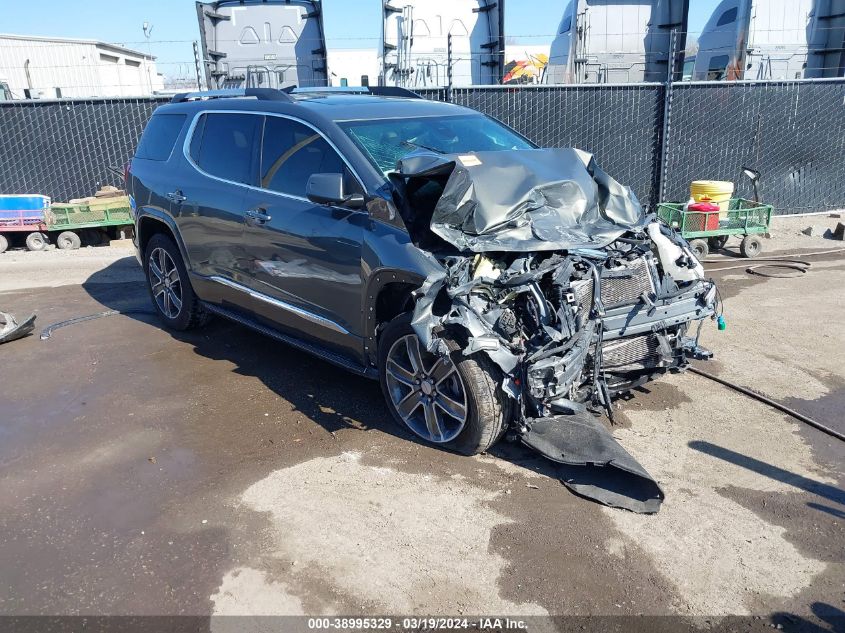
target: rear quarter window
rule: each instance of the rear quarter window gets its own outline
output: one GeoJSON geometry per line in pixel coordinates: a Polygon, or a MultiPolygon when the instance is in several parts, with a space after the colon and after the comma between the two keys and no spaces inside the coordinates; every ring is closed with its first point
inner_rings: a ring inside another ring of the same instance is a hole
{"type": "Polygon", "coordinates": [[[152,116],[145,129],[136,151],[136,158],[159,161],[165,161],[169,159],[186,119],[186,114],[159,114],[152,116]]]}

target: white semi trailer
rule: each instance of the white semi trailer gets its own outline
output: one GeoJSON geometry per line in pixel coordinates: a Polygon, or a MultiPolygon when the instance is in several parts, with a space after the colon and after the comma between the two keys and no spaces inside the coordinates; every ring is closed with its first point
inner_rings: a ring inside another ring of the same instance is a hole
{"type": "Polygon", "coordinates": [[[500,84],[504,73],[504,9],[502,0],[382,0],[383,26],[381,46],[380,84],[407,87],[435,87],[448,85],[451,77],[451,85],[456,86],[500,84]]]}
{"type": "Polygon", "coordinates": [[[327,55],[320,0],[218,0],[214,2],[196,2],[206,77],[209,89],[248,87],[284,88],[289,86],[318,87],[328,86],[327,55]]]}
{"type": "Polygon", "coordinates": [[[676,31],[675,56],[671,63],[673,72],[678,79],[682,71],[688,19],[689,0],[570,0],[566,7],[551,48],[545,79],[545,83],[623,83],[649,81],[665,81],[669,70],[672,31],[676,31]]]}
{"type": "Polygon", "coordinates": [[[845,74],[845,0],[723,0],[716,8],[701,33],[693,74],[694,80],[782,79],[840,77],[845,74]]]}

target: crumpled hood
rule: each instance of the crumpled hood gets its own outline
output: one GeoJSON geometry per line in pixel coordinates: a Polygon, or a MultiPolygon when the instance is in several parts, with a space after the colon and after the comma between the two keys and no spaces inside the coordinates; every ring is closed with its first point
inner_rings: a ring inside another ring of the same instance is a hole
{"type": "Polygon", "coordinates": [[[581,248],[601,248],[613,242],[627,230],[640,230],[646,225],[646,215],[633,192],[616,181],[599,168],[591,154],[575,149],[536,149],[481,152],[463,155],[442,155],[418,151],[399,161],[398,171],[404,177],[423,176],[450,173],[443,193],[435,207],[430,225],[432,232],[461,250],[474,252],[567,250],[581,248]]]}

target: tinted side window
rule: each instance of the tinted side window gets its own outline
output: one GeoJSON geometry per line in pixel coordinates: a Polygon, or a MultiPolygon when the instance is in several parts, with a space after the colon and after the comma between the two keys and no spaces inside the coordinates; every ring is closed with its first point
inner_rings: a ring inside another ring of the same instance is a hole
{"type": "Polygon", "coordinates": [[[165,161],[169,158],[186,119],[186,114],[159,114],[152,116],[145,129],[136,151],[136,158],[160,161],[165,161]]]}
{"type": "MultiPolygon", "coordinates": [[[[254,159],[257,152],[258,133],[262,119],[261,116],[245,114],[211,113],[204,115],[204,125],[197,127],[194,134],[201,133],[202,137],[195,159],[199,167],[208,174],[232,181],[247,184],[256,184],[253,172],[254,159]]],[[[194,143],[192,138],[192,157],[194,143]]]]}
{"type": "Polygon", "coordinates": [[[345,177],[345,189],[347,193],[360,192],[360,188],[340,157],[324,138],[312,129],[300,123],[281,117],[266,117],[262,149],[260,186],[275,191],[305,198],[308,178],[315,173],[343,173],[345,177]]]}
{"type": "Polygon", "coordinates": [[[724,12],[720,17],[718,21],[716,26],[720,26],[732,23],[736,20],[738,13],[738,9],[735,7],[724,12]]]}

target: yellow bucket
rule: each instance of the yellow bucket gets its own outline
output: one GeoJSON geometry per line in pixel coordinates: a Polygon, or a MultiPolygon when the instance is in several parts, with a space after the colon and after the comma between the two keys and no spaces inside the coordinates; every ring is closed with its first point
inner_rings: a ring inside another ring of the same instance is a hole
{"type": "Polygon", "coordinates": [[[729,209],[729,204],[734,192],[734,183],[725,181],[702,180],[692,182],[691,187],[691,196],[697,202],[710,202],[719,206],[721,210],[720,215],[726,214],[729,209]]]}

